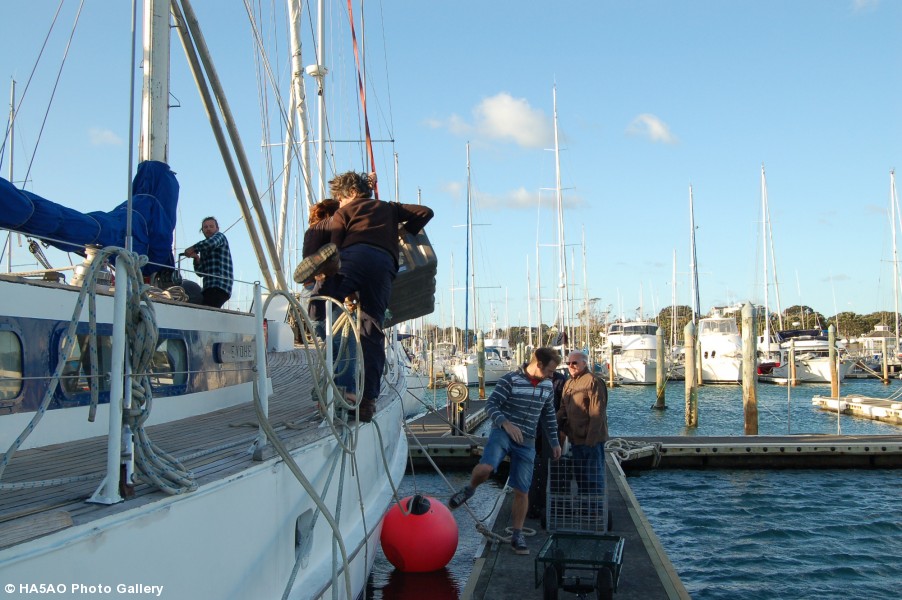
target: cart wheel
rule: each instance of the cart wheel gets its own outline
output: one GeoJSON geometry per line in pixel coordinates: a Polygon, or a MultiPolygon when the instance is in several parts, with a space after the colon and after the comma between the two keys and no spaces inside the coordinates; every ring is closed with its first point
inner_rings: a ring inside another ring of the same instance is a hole
{"type": "Polygon", "coordinates": [[[614,591],[613,584],[613,575],[611,570],[607,567],[602,567],[597,571],[596,586],[596,591],[598,600],[612,600],[614,591]]]}
{"type": "Polygon", "coordinates": [[[558,600],[558,573],[553,565],[548,565],[545,569],[543,577],[543,600],[558,600]]]}

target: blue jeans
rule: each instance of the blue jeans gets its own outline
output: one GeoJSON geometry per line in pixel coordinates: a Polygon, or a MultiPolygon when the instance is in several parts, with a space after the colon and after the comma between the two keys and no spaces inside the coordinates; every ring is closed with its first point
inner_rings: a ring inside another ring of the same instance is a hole
{"type": "Polygon", "coordinates": [[[486,443],[480,463],[490,465],[495,471],[506,456],[510,456],[511,462],[508,484],[513,488],[524,493],[528,493],[531,483],[533,473],[535,454],[535,447],[515,443],[503,429],[493,427],[486,443]]]}
{"type": "Polygon", "coordinates": [[[361,342],[364,364],[364,398],[377,399],[381,388],[381,378],[385,363],[385,337],[381,328],[390,298],[393,280],[396,276],[397,270],[394,259],[387,251],[365,244],[356,244],[340,250],[341,268],[327,294],[340,301],[353,292],[357,292],[359,297],[359,308],[377,321],[378,325],[369,331],[361,329],[361,342]]]}
{"type": "Polygon", "coordinates": [[[584,494],[601,494],[604,489],[603,471],[604,467],[604,445],[600,444],[590,446],[573,444],[570,449],[574,460],[574,475],[579,491],[584,494]]]}

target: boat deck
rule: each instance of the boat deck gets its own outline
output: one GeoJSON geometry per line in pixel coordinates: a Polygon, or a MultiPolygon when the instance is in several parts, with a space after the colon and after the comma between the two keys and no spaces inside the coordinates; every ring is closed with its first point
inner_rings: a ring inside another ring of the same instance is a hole
{"type": "MultiPolygon", "coordinates": [[[[199,486],[226,477],[257,464],[250,451],[258,430],[256,413],[252,401],[234,407],[147,428],[149,438],[161,449],[180,460],[194,475],[199,486]]],[[[59,485],[41,485],[19,489],[0,489],[0,549],[73,525],[84,523],[165,498],[166,494],[145,483],[135,485],[135,498],[110,506],[85,502],[100,485],[101,477],[59,485]]],[[[300,390],[297,386],[298,370],[307,370],[305,352],[297,350],[283,353],[271,353],[268,357],[268,373],[272,380],[273,392],[269,400],[269,420],[284,444],[290,449],[331,433],[329,428],[320,427],[322,420],[311,396],[312,378],[309,373],[300,390]]],[[[104,473],[106,462],[106,436],[20,451],[15,454],[2,477],[5,484],[27,481],[43,481],[104,473]]],[[[262,453],[264,460],[274,454],[269,444],[262,453]]]]}

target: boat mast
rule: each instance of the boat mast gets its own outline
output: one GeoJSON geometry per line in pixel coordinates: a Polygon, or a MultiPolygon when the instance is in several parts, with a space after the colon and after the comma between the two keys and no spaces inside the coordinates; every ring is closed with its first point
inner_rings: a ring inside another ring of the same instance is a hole
{"type": "MultiPolygon", "coordinates": [[[[15,117],[15,86],[16,82],[12,78],[11,83],[10,99],[8,148],[9,152],[8,181],[14,183],[13,157],[14,151],[14,135],[15,129],[14,125],[15,117]]],[[[7,238],[7,272],[12,273],[13,233],[10,229],[7,238]]]]}
{"type": "Polygon", "coordinates": [[[583,224],[583,315],[586,320],[586,350],[590,350],[591,344],[589,339],[591,336],[591,323],[589,317],[589,277],[586,270],[586,226],[583,224]]]}
{"type": "Polygon", "coordinates": [[[454,254],[452,251],[451,256],[451,343],[456,349],[457,345],[457,319],[454,318],[454,254]]]}
{"type": "Polygon", "coordinates": [[[694,211],[692,186],[690,183],[689,190],[690,228],[690,282],[693,307],[692,321],[695,325],[697,317],[700,317],[700,304],[698,284],[698,278],[696,254],[695,226],[694,219],[694,211]]]}
{"type": "Polygon", "coordinates": [[[894,298],[894,307],[896,350],[897,356],[900,350],[900,327],[899,296],[898,290],[899,282],[898,257],[897,253],[896,236],[897,204],[898,203],[896,195],[894,169],[890,171],[891,179],[891,206],[893,266],[894,298]]]}
{"type": "Polygon", "coordinates": [[[531,300],[531,280],[529,264],[529,256],[527,253],[526,260],[527,292],[527,308],[528,314],[527,318],[528,322],[528,346],[533,347],[532,313],[531,300]]]}
{"type": "MultiPolygon", "coordinates": [[[[465,352],[468,348],[469,340],[468,332],[469,324],[469,298],[470,288],[469,283],[470,277],[471,255],[470,248],[472,228],[471,217],[471,194],[470,171],[470,146],[468,141],[466,146],[467,168],[467,179],[466,192],[467,204],[466,227],[465,286],[465,319],[464,338],[463,343],[465,352]]],[[[473,290],[475,297],[475,284],[473,290]]]]}
{"type": "Polygon", "coordinates": [[[761,165],[761,190],[762,212],[762,232],[763,254],[764,299],[765,316],[763,336],[763,342],[765,349],[765,359],[768,359],[770,355],[770,327],[769,300],[768,250],[768,204],[766,180],[764,164],[761,165]]]}
{"type": "Polygon", "coordinates": [[[148,0],[144,5],[144,19],[145,27],[143,35],[144,55],[142,68],[143,78],[142,124],[139,142],[139,162],[150,160],[168,163],[169,117],[168,101],[169,97],[170,23],[169,2],[161,0],[148,0]]]}
{"type": "Polygon", "coordinates": [[[556,189],[557,211],[557,232],[559,252],[559,307],[560,329],[562,333],[567,332],[567,344],[572,344],[572,331],[567,331],[570,325],[568,317],[569,313],[569,295],[567,287],[567,276],[562,195],[559,150],[558,116],[556,102],[556,86],[553,86],[553,118],[554,126],[556,189]]]}

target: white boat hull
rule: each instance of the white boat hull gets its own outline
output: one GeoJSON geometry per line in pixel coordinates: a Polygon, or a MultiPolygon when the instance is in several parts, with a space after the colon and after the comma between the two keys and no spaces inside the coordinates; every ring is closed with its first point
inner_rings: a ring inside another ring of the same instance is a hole
{"type": "MultiPolygon", "coordinates": [[[[474,364],[468,363],[466,364],[455,364],[450,367],[450,371],[454,380],[468,386],[475,386],[479,384],[478,373],[478,367],[474,364]]],[[[504,375],[512,371],[511,366],[507,364],[495,364],[487,362],[484,369],[484,385],[494,385],[504,375]]]]}
{"type": "MultiPolygon", "coordinates": [[[[115,587],[134,584],[162,586],[164,598],[281,598],[295,563],[297,518],[317,512],[316,505],[281,459],[274,457],[255,467],[200,487],[194,492],[136,506],[124,505],[122,512],[0,551],[0,578],[7,582],[27,583],[34,582],[70,586],[81,583],[115,587]]],[[[340,522],[350,564],[352,597],[362,590],[374,558],[383,515],[391,500],[391,479],[397,486],[405,469],[407,442],[401,424],[399,400],[376,414],[388,456],[385,470],[374,426],[361,429],[355,464],[346,463],[342,482],[339,464],[323,500],[340,522]],[[335,513],[339,488],[343,493],[341,516],[335,513]],[[361,489],[366,497],[357,497],[361,489]]],[[[306,550],[310,553],[292,588],[291,598],[317,598],[331,593],[333,532],[320,514],[306,550]]],[[[308,479],[319,490],[326,489],[333,460],[340,451],[331,437],[293,452],[308,479]]],[[[338,574],[338,598],[346,597],[344,578],[338,574]]]]}

